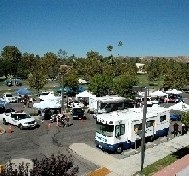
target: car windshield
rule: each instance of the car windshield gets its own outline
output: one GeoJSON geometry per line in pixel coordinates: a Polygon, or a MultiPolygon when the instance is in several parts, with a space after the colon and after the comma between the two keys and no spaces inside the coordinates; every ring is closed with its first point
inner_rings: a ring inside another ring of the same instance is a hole
{"type": "Polygon", "coordinates": [[[12,114],[11,117],[15,119],[22,120],[20,119],[32,118],[27,114],[12,114]]]}
{"type": "Polygon", "coordinates": [[[13,97],[12,94],[6,94],[6,97],[13,97]]]}
{"type": "Polygon", "coordinates": [[[50,93],[46,92],[44,92],[40,95],[48,95],[50,93]]]}
{"type": "Polygon", "coordinates": [[[84,111],[80,108],[74,108],[73,111],[75,113],[83,113],[84,111]]]}
{"type": "Polygon", "coordinates": [[[104,136],[109,137],[113,137],[113,133],[114,127],[113,125],[104,124],[97,121],[96,122],[96,132],[98,132],[98,133],[103,135],[104,136]]]}

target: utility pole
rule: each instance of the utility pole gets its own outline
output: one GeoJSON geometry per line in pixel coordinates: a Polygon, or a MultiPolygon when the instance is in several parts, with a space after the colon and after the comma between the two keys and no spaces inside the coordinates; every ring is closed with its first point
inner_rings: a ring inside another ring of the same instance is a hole
{"type": "Polygon", "coordinates": [[[142,134],[141,149],[141,176],[143,173],[143,168],[145,156],[145,129],[146,121],[147,105],[147,89],[145,86],[144,90],[145,92],[144,99],[143,112],[142,127],[142,134]]]}
{"type": "Polygon", "coordinates": [[[61,108],[62,106],[61,112],[63,115],[64,111],[64,74],[62,72],[62,90],[61,88],[62,92],[61,90],[62,95],[61,93],[62,97],[62,104],[61,108]]]}

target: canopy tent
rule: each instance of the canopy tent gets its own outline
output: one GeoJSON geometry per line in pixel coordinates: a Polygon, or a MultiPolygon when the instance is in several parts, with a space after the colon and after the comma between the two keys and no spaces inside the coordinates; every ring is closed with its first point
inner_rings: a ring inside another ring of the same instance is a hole
{"type": "Polygon", "coordinates": [[[53,108],[61,108],[61,104],[60,101],[54,100],[49,101],[51,100],[45,100],[47,101],[42,101],[39,103],[35,103],[34,102],[33,107],[38,109],[53,108]]]}
{"type": "Polygon", "coordinates": [[[91,94],[91,93],[86,90],[87,91],[84,91],[76,95],[76,98],[88,98],[94,95],[91,94]]]}
{"type": "Polygon", "coordinates": [[[181,102],[180,102],[168,108],[171,110],[184,111],[189,111],[189,105],[185,103],[181,102]]]}
{"type": "Polygon", "coordinates": [[[45,101],[60,101],[61,99],[61,97],[59,96],[55,96],[52,94],[50,94],[43,97],[44,102],[45,101]]]}
{"type": "Polygon", "coordinates": [[[26,88],[21,88],[15,92],[19,95],[31,95],[31,91],[30,91],[26,88]]]}
{"type": "Polygon", "coordinates": [[[167,95],[167,94],[161,91],[155,91],[151,93],[150,96],[153,97],[162,97],[166,95],[167,95]]]}
{"type": "Polygon", "coordinates": [[[170,90],[166,91],[167,94],[178,94],[176,95],[181,94],[182,94],[182,91],[179,91],[175,89],[170,90]]]}

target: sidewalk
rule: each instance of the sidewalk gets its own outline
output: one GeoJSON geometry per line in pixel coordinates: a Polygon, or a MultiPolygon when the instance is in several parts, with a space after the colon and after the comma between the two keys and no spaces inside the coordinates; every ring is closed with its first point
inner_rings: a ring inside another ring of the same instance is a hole
{"type": "MultiPolygon", "coordinates": [[[[113,172],[108,175],[109,176],[131,176],[140,170],[141,154],[142,153],[139,153],[123,159],[118,159],[98,149],[94,148],[91,147],[83,143],[75,143],[71,145],[70,144],[70,149],[82,157],[94,163],[100,167],[105,167],[111,171],[113,172]]],[[[145,167],[152,164],[158,160],[161,159],[170,154],[177,151],[177,150],[185,147],[189,145],[189,140],[188,142],[189,134],[189,133],[182,136],[177,137],[167,142],[161,143],[159,145],[155,146],[152,148],[148,148],[145,153],[145,158],[144,167],[145,167]]],[[[179,172],[179,170],[176,171],[179,172]]],[[[182,169],[184,168],[179,168],[182,169]]]]}
{"type": "Polygon", "coordinates": [[[171,164],[155,174],[152,176],[176,176],[174,175],[179,176],[188,176],[189,174],[189,170],[187,169],[186,171],[187,166],[189,166],[189,154],[171,164]]]}

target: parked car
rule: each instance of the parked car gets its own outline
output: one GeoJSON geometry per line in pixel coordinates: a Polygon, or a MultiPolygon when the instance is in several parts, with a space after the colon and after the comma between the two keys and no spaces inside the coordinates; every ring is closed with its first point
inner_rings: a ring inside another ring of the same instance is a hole
{"type": "Polygon", "coordinates": [[[82,108],[78,107],[76,107],[72,109],[71,114],[73,118],[73,120],[77,120],[76,119],[80,120],[81,119],[86,120],[86,117],[85,112],[82,108]]]}
{"type": "Polygon", "coordinates": [[[9,124],[19,127],[21,130],[27,128],[25,129],[32,128],[33,128],[37,126],[37,123],[33,117],[32,117],[28,114],[24,112],[5,112],[3,119],[3,124],[5,125],[9,124]]]}
{"type": "Polygon", "coordinates": [[[12,93],[6,92],[8,93],[4,93],[3,95],[3,99],[7,102],[12,103],[16,103],[18,99],[18,97],[17,96],[13,96],[12,93]]]}

